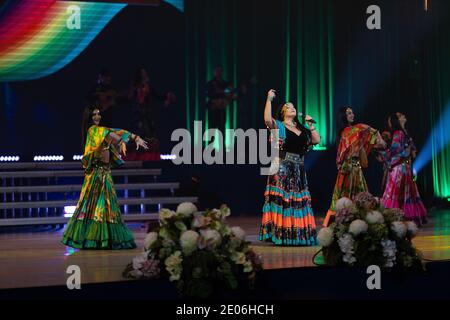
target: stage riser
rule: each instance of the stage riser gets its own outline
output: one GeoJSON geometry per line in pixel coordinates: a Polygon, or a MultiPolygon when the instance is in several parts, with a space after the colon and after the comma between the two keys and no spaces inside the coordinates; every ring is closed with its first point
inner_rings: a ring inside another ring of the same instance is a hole
{"type": "MultiPolygon", "coordinates": [[[[47,217],[45,218],[32,218],[10,219],[0,219],[0,226],[16,226],[39,225],[60,225],[65,224],[71,219],[64,217],[47,217]]],[[[159,219],[159,213],[144,213],[142,214],[129,214],[123,215],[123,220],[126,222],[136,222],[155,221],[159,219]]]]}
{"type": "MultiPolygon", "coordinates": [[[[58,171],[22,171],[4,172],[0,172],[0,178],[3,179],[10,178],[8,179],[19,178],[25,178],[29,179],[34,178],[49,178],[72,177],[83,177],[85,173],[83,170],[62,170],[58,171]]],[[[139,176],[143,175],[148,176],[157,176],[161,175],[161,169],[117,169],[112,171],[112,176],[139,176]]]]}
{"type": "MultiPolygon", "coordinates": [[[[35,186],[29,187],[25,186],[11,187],[0,187],[0,194],[8,193],[6,194],[15,193],[34,193],[73,192],[79,192],[82,187],[81,183],[76,185],[69,185],[47,186],[35,186]]],[[[172,191],[179,188],[179,183],[151,183],[133,184],[114,184],[116,190],[129,190],[127,191],[136,190],[168,190],[172,191]]]]}
{"type": "MultiPolygon", "coordinates": [[[[75,161],[73,162],[22,162],[4,163],[0,163],[0,171],[7,170],[20,170],[43,169],[82,169],[82,165],[80,161],[75,161]]],[[[122,167],[125,168],[142,168],[143,165],[142,161],[126,161],[122,167]]]]}
{"type": "MultiPolygon", "coordinates": [[[[81,168],[80,163],[63,162],[59,163],[16,163],[0,164],[0,173],[0,226],[12,226],[50,224],[65,224],[69,219],[65,216],[65,206],[76,206],[82,186],[84,176],[84,172],[81,168]],[[16,170],[21,169],[29,169],[29,171],[9,171],[8,169],[16,170]],[[79,166],[80,170],[69,170],[79,166]],[[55,169],[53,170],[38,170],[40,169],[55,169]]],[[[161,168],[143,168],[143,163],[139,161],[127,162],[126,169],[113,169],[112,173],[119,204],[125,221],[146,221],[158,219],[156,213],[162,208],[176,209],[181,202],[198,202],[198,197],[191,197],[175,196],[175,192],[180,186],[180,182],[156,182],[158,176],[161,176],[162,172],[161,168]]]]}

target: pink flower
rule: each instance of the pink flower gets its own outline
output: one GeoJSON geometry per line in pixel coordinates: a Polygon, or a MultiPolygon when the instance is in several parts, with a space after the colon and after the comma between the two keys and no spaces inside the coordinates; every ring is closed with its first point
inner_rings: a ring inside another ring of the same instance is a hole
{"type": "Polygon", "coordinates": [[[335,218],[336,224],[341,224],[350,222],[355,219],[354,218],[353,208],[345,207],[341,209],[336,211],[336,220],[335,218]]]}
{"type": "Polygon", "coordinates": [[[158,277],[160,273],[160,268],[159,264],[160,264],[159,260],[157,260],[149,259],[143,263],[140,271],[143,273],[144,277],[145,277],[151,278],[158,277]]]}
{"type": "Polygon", "coordinates": [[[194,218],[192,223],[192,227],[197,228],[204,228],[208,226],[211,222],[212,219],[210,217],[206,217],[201,214],[194,214],[194,218]]]}
{"type": "Polygon", "coordinates": [[[362,192],[357,194],[354,198],[354,202],[355,202],[358,208],[366,210],[373,210],[377,208],[379,204],[379,202],[373,195],[368,192],[362,192]]]}

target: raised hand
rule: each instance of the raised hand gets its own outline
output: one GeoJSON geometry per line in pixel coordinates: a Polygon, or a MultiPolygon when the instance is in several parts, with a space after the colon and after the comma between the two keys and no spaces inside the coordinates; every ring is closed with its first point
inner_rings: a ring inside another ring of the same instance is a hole
{"type": "Polygon", "coordinates": [[[270,101],[274,101],[273,100],[276,96],[276,91],[274,89],[270,89],[268,92],[267,97],[270,101]]]}

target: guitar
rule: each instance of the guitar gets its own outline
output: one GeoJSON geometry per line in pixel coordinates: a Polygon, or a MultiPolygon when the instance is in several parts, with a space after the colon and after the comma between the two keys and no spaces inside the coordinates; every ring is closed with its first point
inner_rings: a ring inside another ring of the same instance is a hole
{"type": "Polygon", "coordinates": [[[240,95],[245,95],[248,89],[247,88],[249,84],[256,84],[257,82],[256,78],[252,77],[251,79],[237,87],[230,86],[222,90],[215,90],[216,93],[223,94],[223,97],[221,98],[210,99],[209,103],[212,110],[225,110],[231,102],[238,99],[240,95]]]}

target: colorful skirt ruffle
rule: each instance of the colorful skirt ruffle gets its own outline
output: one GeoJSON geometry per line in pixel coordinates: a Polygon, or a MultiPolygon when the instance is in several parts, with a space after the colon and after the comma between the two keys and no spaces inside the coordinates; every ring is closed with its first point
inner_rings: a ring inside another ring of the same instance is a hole
{"type": "Polygon", "coordinates": [[[409,163],[404,162],[394,167],[389,173],[386,188],[382,198],[383,205],[387,208],[399,208],[403,210],[406,218],[415,222],[419,225],[426,223],[427,211],[422,201],[416,184],[413,178],[411,167],[409,163]]]}
{"type": "Polygon", "coordinates": [[[136,247],[132,233],[122,221],[121,213],[113,183],[109,166],[105,165],[95,166],[91,172],[86,174],[79,200],[75,211],[63,235],[62,243],[68,246],[80,249],[131,249],[136,247]]]}
{"type": "Polygon", "coordinates": [[[264,241],[270,241],[277,245],[308,246],[317,245],[316,232],[316,226],[313,211],[311,205],[311,197],[308,189],[306,175],[304,168],[303,162],[294,162],[287,160],[280,160],[279,167],[277,174],[268,176],[268,181],[264,195],[265,201],[263,208],[262,223],[260,227],[259,240],[264,241]]]}
{"type": "Polygon", "coordinates": [[[359,193],[368,191],[368,187],[362,171],[362,168],[358,159],[348,159],[345,164],[345,170],[339,170],[337,176],[333,194],[331,204],[323,223],[323,226],[328,226],[330,218],[335,215],[335,207],[336,203],[340,198],[345,197],[352,199],[355,195],[359,193]]]}

